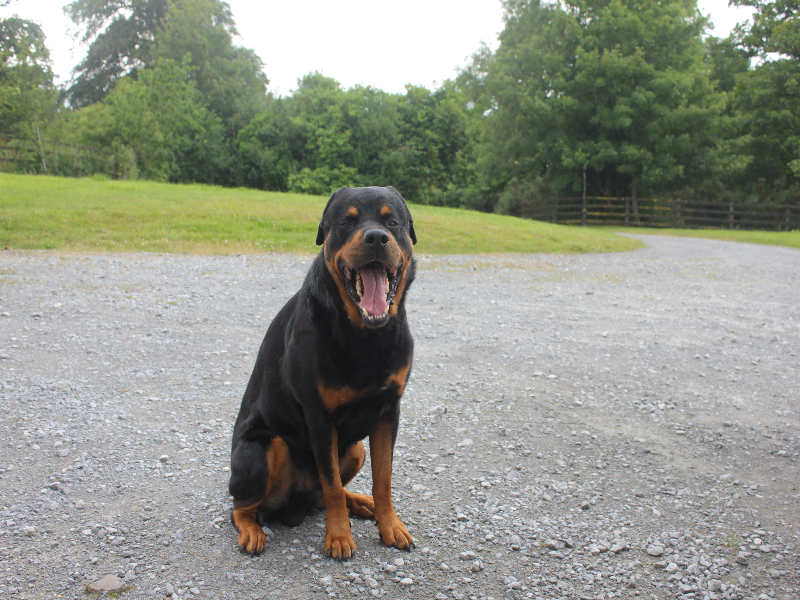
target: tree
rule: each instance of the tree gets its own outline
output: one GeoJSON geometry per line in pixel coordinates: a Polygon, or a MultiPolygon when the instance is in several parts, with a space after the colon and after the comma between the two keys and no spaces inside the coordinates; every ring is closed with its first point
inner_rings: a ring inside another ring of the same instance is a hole
{"type": "Polygon", "coordinates": [[[206,107],[220,118],[226,127],[225,137],[232,142],[241,128],[265,108],[267,79],[263,71],[264,64],[254,51],[233,45],[233,38],[238,33],[228,4],[217,0],[172,0],[155,39],[151,59],[165,58],[180,61],[188,54],[191,76],[206,107]]]}
{"type": "MultiPolygon", "coordinates": [[[[186,162],[186,155],[199,148],[206,158],[210,158],[207,148],[214,145],[214,119],[199,102],[196,89],[190,79],[188,65],[179,65],[168,59],[159,59],[153,69],[141,69],[137,80],[127,79],[121,80],[104,102],[107,127],[103,134],[115,152],[127,154],[130,158],[122,173],[122,179],[128,179],[135,165],[139,175],[147,179],[179,181],[207,181],[201,174],[187,175],[181,164],[186,162]]],[[[213,173],[213,162],[208,170],[213,173]]]]}
{"type": "Polygon", "coordinates": [[[261,59],[251,50],[235,46],[233,40],[237,30],[228,4],[219,0],[75,0],[65,7],[66,14],[84,31],[81,41],[89,46],[87,57],[75,68],[73,83],[68,92],[71,104],[77,108],[102,100],[119,80],[126,77],[136,79],[139,69],[153,67],[159,59],[170,59],[180,63],[190,54],[191,76],[206,107],[222,120],[227,130],[226,137],[232,141],[242,126],[264,109],[267,83],[261,59]]]}
{"type": "Polygon", "coordinates": [[[152,63],[153,51],[156,36],[162,27],[168,11],[168,0],[75,0],[65,7],[64,12],[78,27],[83,28],[82,43],[89,45],[85,59],[73,70],[73,82],[67,93],[71,105],[76,108],[89,105],[105,98],[118,80],[129,76],[135,78],[138,71],[152,63]]]}
{"type": "Polygon", "coordinates": [[[266,109],[254,118],[240,131],[236,140],[237,158],[237,184],[255,188],[276,191],[289,191],[289,177],[297,172],[304,159],[306,140],[298,124],[294,122],[290,113],[290,99],[275,98],[269,97],[266,109]]]}
{"type": "Polygon", "coordinates": [[[0,133],[23,138],[34,139],[38,145],[42,171],[48,171],[42,137],[43,124],[53,115],[57,107],[58,93],[53,83],[53,75],[49,60],[49,53],[45,45],[45,36],[37,24],[15,16],[0,21],[0,133]]]}
{"type": "Polygon", "coordinates": [[[240,133],[237,140],[240,182],[269,189],[325,194],[343,185],[393,185],[399,187],[406,198],[417,202],[461,205],[460,189],[471,181],[469,161],[470,156],[466,99],[451,82],[432,92],[422,87],[408,86],[405,94],[390,94],[370,87],[358,86],[345,90],[338,82],[319,73],[312,73],[301,79],[294,95],[286,98],[269,98],[267,110],[253,119],[240,133]]]}
{"type": "MultiPolygon", "coordinates": [[[[397,164],[392,155],[401,143],[400,107],[403,97],[399,94],[391,94],[372,87],[359,85],[349,89],[344,93],[345,119],[345,126],[350,132],[350,140],[351,150],[347,162],[358,170],[358,185],[401,185],[396,174],[397,164]]],[[[409,193],[403,189],[404,196],[409,193]]]]}
{"type": "Polygon", "coordinates": [[[745,174],[746,181],[757,188],[759,199],[782,202],[800,202],[800,8],[797,3],[784,0],[769,1],[759,0],[737,0],[736,4],[755,7],[756,11],[752,24],[741,25],[736,32],[740,45],[749,56],[758,60],[755,67],[737,78],[735,108],[747,121],[747,149],[751,162],[745,174]]]}
{"type": "Polygon", "coordinates": [[[657,192],[702,176],[713,168],[714,156],[710,133],[718,108],[703,60],[704,50],[701,36],[705,23],[693,0],[580,0],[549,4],[534,0],[504,0],[506,23],[497,52],[481,49],[459,79],[484,114],[479,160],[483,176],[492,189],[501,190],[512,177],[533,182],[543,177],[555,192],[574,193],[581,189],[583,167],[587,167],[590,191],[609,196],[657,192]]]}
{"type": "MultiPolygon", "coordinates": [[[[265,108],[267,79],[262,71],[263,63],[253,51],[233,45],[236,27],[228,4],[220,0],[75,0],[64,10],[84,32],[81,40],[90,45],[86,59],[75,69],[73,83],[68,92],[72,107],[84,107],[108,97],[119,82],[136,81],[142,71],[155,69],[164,60],[184,65],[195,92],[193,102],[200,103],[208,112],[203,130],[213,138],[213,156],[195,144],[173,156],[175,161],[167,170],[170,178],[185,180],[233,184],[237,178],[235,140],[241,128],[265,108]]],[[[137,153],[137,164],[145,159],[137,153]]],[[[163,175],[144,169],[158,177],[163,175]]]]}
{"type": "Polygon", "coordinates": [[[299,129],[306,143],[300,170],[289,177],[289,189],[296,192],[326,195],[339,187],[358,185],[358,169],[353,165],[351,140],[352,130],[348,127],[347,118],[346,94],[337,81],[316,72],[303,77],[298,83],[298,88],[292,99],[293,122],[299,129]]]}
{"type": "Polygon", "coordinates": [[[387,160],[392,179],[408,198],[420,203],[447,204],[454,203],[443,197],[455,186],[464,187],[470,180],[466,166],[469,142],[467,131],[467,100],[452,82],[446,82],[437,90],[431,91],[422,86],[407,85],[405,96],[400,98],[399,113],[399,143],[387,160]]]}
{"type": "Polygon", "coordinates": [[[735,88],[736,78],[749,70],[750,66],[750,60],[747,52],[738,45],[734,37],[720,38],[710,36],[705,40],[706,48],[705,62],[709,72],[710,80],[717,91],[732,95],[735,88]]]}

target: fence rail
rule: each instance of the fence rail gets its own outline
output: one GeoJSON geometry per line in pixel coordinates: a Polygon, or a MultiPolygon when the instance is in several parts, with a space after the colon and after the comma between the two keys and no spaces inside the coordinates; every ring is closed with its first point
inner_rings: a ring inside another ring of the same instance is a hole
{"type": "Polygon", "coordinates": [[[113,175],[118,169],[119,158],[112,152],[104,149],[78,144],[47,140],[23,139],[6,137],[0,134],[0,172],[5,171],[28,173],[45,173],[78,177],[98,173],[113,175]]]}
{"type": "Polygon", "coordinates": [[[800,228],[800,206],[768,204],[742,204],[725,202],[671,201],[642,198],[637,199],[614,197],[587,197],[585,219],[584,218],[582,198],[559,198],[525,203],[522,207],[520,217],[560,224],[578,224],[628,226],[690,228],[715,228],[789,231],[800,228]]]}

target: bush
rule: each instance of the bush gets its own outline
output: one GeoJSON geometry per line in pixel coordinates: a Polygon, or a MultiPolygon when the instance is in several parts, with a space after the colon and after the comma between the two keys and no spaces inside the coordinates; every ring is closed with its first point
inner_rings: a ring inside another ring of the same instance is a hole
{"type": "Polygon", "coordinates": [[[522,216],[527,205],[545,200],[552,197],[551,191],[548,185],[541,179],[537,179],[532,182],[525,180],[519,180],[515,177],[509,181],[494,207],[494,212],[507,215],[516,216],[522,216]]]}

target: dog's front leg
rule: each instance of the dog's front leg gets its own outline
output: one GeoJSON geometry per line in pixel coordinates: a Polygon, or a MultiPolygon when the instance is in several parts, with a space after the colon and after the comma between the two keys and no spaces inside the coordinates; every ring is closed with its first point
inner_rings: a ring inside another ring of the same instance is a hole
{"type": "Polygon", "coordinates": [[[336,428],[332,425],[328,431],[315,431],[312,443],[324,496],[327,517],[326,526],[325,553],[338,560],[347,560],[355,555],[355,543],[351,532],[344,488],[341,481],[338,451],[338,437],[336,428]]]}
{"type": "Polygon", "coordinates": [[[414,541],[407,529],[395,513],[392,500],[392,471],[393,449],[396,436],[399,414],[392,418],[384,418],[369,437],[370,455],[372,464],[373,486],[373,497],[375,505],[374,516],[377,522],[380,536],[383,543],[388,546],[409,550],[414,547],[414,541]]]}

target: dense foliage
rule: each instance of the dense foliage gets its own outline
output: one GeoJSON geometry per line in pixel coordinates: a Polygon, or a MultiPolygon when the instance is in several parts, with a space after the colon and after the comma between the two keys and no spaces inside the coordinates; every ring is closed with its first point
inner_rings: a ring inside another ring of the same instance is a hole
{"type": "Polygon", "coordinates": [[[734,0],[739,5],[752,7],[757,10],[753,23],[738,27],[736,34],[740,49],[753,59],[754,68],[744,71],[736,80],[734,104],[738,113],[745,119],[744,151],[751,160],[741,179],[742,184],[753,187],[759,198],[798,203],[798,182],[800,178],[800,4],[795,1],[777,0],[771,3],[760,0],[734,0]]]}
{"type": "Polygon", "coordinates": [[[800,26],[797,3],[784,0],[732,0],[755,9],[755,18],[724,39],[712,37],[695,0],[504,0],[505,22],[498,49],[480,48],[458,78],[432,90],[410,84],[400,95],[360,86],[348,89],[317,72],[304,76],[291,96],[276,97],[268,93],[263,61],[252,50],[235,45],[236,28],[228,5],[220,0],[74,0],[66,9],[89,48],[68,86],[59,91],[54,85],[43,34],[36,24],[14,17],[0,21],[0,137],[23,148],[4,168],[72,175],[101,171],[113,177],[208,183],[325,195],[341,185],[394,185],[412,201],[515,213],[529,200],[580,194],[585,176],[589,194],[608,196],[669,196],[696,199],[800,203],[800,26]]]}
{"type": "Polygon", "coordinates": [[[34,23],[14,17],[0,21],[0,131],[16,137],[25,137],[35,140],[39,151],[36,160],[37,167],[46,170],[46,159],[41,141],[41,131],[45,124],[55,116],[58,93],[53,83],[53,75],[49,62],[49,53],[45,45],[45,37],[40,27],[34,23]]]}
{"type": "Polygon", "coordinates": [[[703,61],[704,50],[701,35],[704,25],[693,0],[675,0],[667,4],[658,0],[579,0],[566,4],[550,5],[528,0],[507,1],[507,20],[497,53],[479,55],[462,78],[487,112],[483,138],[485,169],[494,184],[503,185],[513,177],[529,180],[545,178],[555,189],[569,193],[581,191],[583,166],[587,167],[588,183],[593,193],[606,196],[635,195],[637,190],[650,193],[668,188],[685,179],[705,176],[714,159],[709,156],[713,143],[707,135],[716,111],[711,82],[703,61]]]}
{"type": "Polygon", "coordinates": [[[387,93],[371,88],[358,86],[345,91],[335,80],[316,73],[304,77],[292,97],[269,100],[267,109],[242,130],[237,139],[240,183],[246,186],[326,195],[341,185],[394,185],[419,202],[442,203],[443,194],[469,178],[469,165],[463,151],[468,147],[467,122],[464,97],[450,85],[433,92],[421,87],[409,86],[405,95],[387,93]]]}

